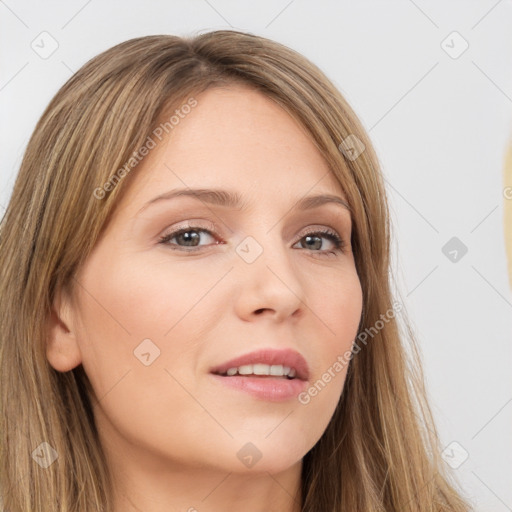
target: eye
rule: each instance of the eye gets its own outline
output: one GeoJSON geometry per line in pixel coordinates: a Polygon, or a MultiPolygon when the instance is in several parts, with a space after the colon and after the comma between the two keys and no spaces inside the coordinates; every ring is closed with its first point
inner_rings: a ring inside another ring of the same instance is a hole
{"type": "MultiPolygon", "coordinates": [[[[215,240],[214,245],[220,243],[214,233],[214,229],[209,229],[199,226],[188,225],[184,227],[173,231],[163,236],[159,240],[159,244],[166,245],[173,249],[188,252],[193,252],[198,251],[201,246],[202,234],[206,234],[206,237],[210,237],[215,240]]],[[[295,245],[301,244],[302,248],[310,249],[315,253],[326,256],[345,251],[346,243],[336,231],[329,229],[313,229],[305,234],[295,245]],[[324,242],[322,239],[327,239],[332,247],[322,249],[324,242]]]]}
{"type": "Polygon", "coordinates": [[[306,245],[306,248],[314,249],[313,252],[317,252],[321,254],[327,255],[326,253],[334,254],[337,252],[344,252],[346,246],[345,242],[337,232],[329,229],[324,229],[322,230],[316,230],[308,232],[299,241],[304,248],[303,240],[306,245]],[[334,247],[330,249],[319,250],[322,246],[322,239],[328,239],[334,247]]]}
{"type": "Polygon", "coordinates": [[[200,247],[201,237],[201,233],[205,233],[214,239],[213,233],[209,230],[198,226],[188,226],[174,231],[161,237],[159,243],[164,245],[168,245],[175,250],[182,250],[181,247],[188,247],[192,249],[182,249],[186,251],[195,251],[194,247],[200,247]],[[175,239],[176,239],[176,243],[170,243],[175,239]],[[178,249],[171,246],[178,246],[178,249]]]}

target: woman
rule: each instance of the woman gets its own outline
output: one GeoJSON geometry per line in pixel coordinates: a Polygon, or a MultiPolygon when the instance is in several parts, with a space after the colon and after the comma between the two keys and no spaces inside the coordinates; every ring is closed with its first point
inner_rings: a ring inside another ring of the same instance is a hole
{"type": "MultiPolygon", "coordinates": [[[[427,403],[418,356],[407,359],[396,317],[403,309],[390,292],[388,208],[378,161],[367,135],[346,101],[320,70],[296,52],[267,39],[235,31],[215,31],[194,37],[152,36],[125,41],[88,62],[59,91],[42,116],[29,143],[3,222],[1,233],[1,484],[4,507],[11,512],[46,511],[219,510],[278,511],[466,511],[470,508],[452,484],[441,459],[439,442],[427,403]]],[[[416,342],[407,328],[412,348],[416,342]]]]}

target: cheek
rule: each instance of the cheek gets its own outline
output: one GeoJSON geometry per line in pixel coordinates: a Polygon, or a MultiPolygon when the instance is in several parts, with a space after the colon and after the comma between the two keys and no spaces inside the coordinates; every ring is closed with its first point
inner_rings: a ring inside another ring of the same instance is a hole
{"type": "MultiPolygon", "coordinates": [[[[231,268],[194,272],[192,263],[173,261],[166,257],[156,258],[149,265],[145,259],[134,256],[119,259],[107,265],[92,257],[86,270],[79,280],[83,287],[80,299],[80,312],[84,324],[79,341],[85,369],[98,396],[101,397],[129,373],[129,379],[139,378],[140,388],[165,390],[166,395],[181,388],[172,378],[170,373],[189,387],[194,385],[191,373],[196,369],[198,352],[202,343],[219,320],[219,305],[227,298],[226,285],[218,280],[231,268]]],[[[133,396],[132,404],[138,403],[133,396]]]]}
{"type": "Polygon", "coordinates": [[[358,275],[354,267],[347,267],[338,274],[329,276],[318,283],[316,289],[310,286],[310,291],[308,299],[308,305],[312,313],[322,326],[323,340],[321,347],[325,349],[323,353],[331,359],[336,358],[340,350],[344,351],[350,348],[357,334],[362,312],[363,293],[358,275]]]}
{"type": "MultiPolygon", "coordinates": [[[[205,265],[200,261],[181,262],[164,256],[147,263],[147,259],[125,256],[107,266],[93,260],[80,280],[87,292],[81,294],[84,328],[81,339],[84,368],[100,401],[100,428],[108,429],[111,422],[125,436],[136,442],[155,447],[185,458],[199,449],[194,446],[205,431],[215,433],[215,442],[225,443],[226,453],[237,452],[230,444],[245,439],[257,440],[262,450],[278,455],[283,464],[290,458],[303,456],[322,435],[334,411],[343,387],[347,368],[341,370],[313,396],[312,391],[307,404],[298,400],[289,405],[294,413],[288,420],[281,409],[269,407],[262,415],[262,404],[249,402],[241,396],[239,404],[227,403],[225,397],[210,390],[207,377],[197,378],[198,360],[205,341],[216,341],[231,321],[233,295],[239,287],[227,273],[232,265],[218,261],[216,267],[197,272],[205,265]],[[296,453],[284,448],[288,439],[294,439],[296,453]],[[224,432],[223,425],[233,434],[235,441],[224,432]]],[[[351,345],[356,335],[361,313],[362,295],[359,280],[354,268],[347,264],[333,277],[332,268],[304,273],[302,277],[307,305],[302,328],[305,342],[312,339],[313,347],[306,344],[299,348],[312,359],[312,387],[319,379],[325,382],[324,374],[351,345]]],[[[219,454],[214,444],[200,447],[214,462],[219,454]]]]}
{"type": "MultiPolygon", "coordinates": [[[[186,268],[174,262],[163,259],[152,265],[135,257],[126,259],[106,269],[96,272],[93,264],[89,268],[89,272],[82,277],[83,287],[88,292],[82,294],[81,302],[83,306],[81,310],[87,326],[87,330],[94,334],[97,341],[104,339],[109,341],[101,345],[101,350],[107,350],[110,345],[116,352],[120,349],[130,355],[137,345],[147,338],[167,344],[183,323],[195,315],[195,308],[214,287],[218,279],[218,272],[190,272],[190,265],[186,268]]],[[[201,327],[199,322],[189,323],[188,328],[201,327]]],[[[194,337],[193,330],[188,336],[194,337]]]]}
{"type": "Polygon", "coordinates": [[[218,319],[220,303],[217,298],[226,296],[226,287],[230,281],[229,276],[225,275],[231,269],[228,262],[210,264],[205,260],[188,261],[171,258],[164,253],[150,263],[140,262],[138,273],[131,270],[136,264],[136,258],[129,263],[130,271],[118,270],[122,282],[117,291],[113,285],[113,301],[120,300],[119,294],[123,294],[122,303],[119,314],[125,316],[134,333],[139,337],[153,337],[162,340],[166,346],[181,331],[186,328],[186,338],[193,339],[202,335],[212,316],[218,319]]]}
{"type": "Polygon", "coordinates": [[[84,289],[80,299],[83,326],[79,338],[85,372],[88,376],[99,404],[95,402],[95,412],[100,430],[108,437],[115,437],[111,425],[125,437],[148,448],[165,447],[177,455],[186,456],[192,449],[186,442],[187,435],[183,434],[185,423],[189,432],[196,428],[213,429],[219,427],[192,396],[199,396],[199,390],[193,376],[200,342],[204,337],[205,325],[209,327],[207,308],[219,307],[219,301],[207,294],[218,280],[217,273],[201,275],[175,270],[176,266],[160,264],[156,266],[138,265],[134,257],[127,266],[121,262],[101,271],[91,264],[80,279],[84,289]],[[202,423],[194,424],[193,418],[202,418],[202,423]]]}
{"type": "MultiPolygon", "coordinates": [[[[154,259],[150,266],[144,258],[133,257],[116,260],[118,264],[102,265],[100,273],[94,260],[90,262],[89,271],[80,278],[86,293],[82,293],[81,312],[86,325],[81,347],[86,371],[90,370],[91,381],[96,381],[99,394],[104,393],[129,370],[137,369],[154,360],[156,367],[167,368],[186,378],[197,362],[195,354],[201,347],[202,340],[211,338],[225,311],[219,311],[221,303],[227,309],[233,290],[232,278],[226,274],[225,282],[221,279],[230,269],[229,264],[206,271],[198,272],[201,262],[171,260],[164,257],[154,259]]],[[[310,273],[302,278],[307,306],[304,306],[307,317],[303,323],[304,338],[313,339],[317,346],[314,351],[306,345],[299,348],[310,356],[315,375],[321,375],[337,360],[338,356],[349,350],[356,336],[361,314],[362,302],[361,285],[354,267],[348,265],[333,276],[333,271],[310,273]]],[[[334,386],[341,390],[340,378],[334,386]]]]}
{"type": "Polygon", "coordinates": [[[354,268],[350,268],[341,273],[339,279],[324,280],[323,293],[311,293],[310,307],[313,313],[318,319],[317,324],[321,329],[323,336],[317,340],[317,356],[314,360],[313,377],[307,390],[297,398],[301,406],[308,410],[309,417],[316,419],[308,422],[312,435],[320,435],[333,414],[342,393],[347,372],[350,363],[353,344],[358,332],[362,311],[363,294],[359,278],[354,268]]]}

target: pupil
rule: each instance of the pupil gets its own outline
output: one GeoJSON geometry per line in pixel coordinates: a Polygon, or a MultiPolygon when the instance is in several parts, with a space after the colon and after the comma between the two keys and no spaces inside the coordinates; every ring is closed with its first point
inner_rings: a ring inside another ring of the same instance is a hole
{"type": "Polygon", "coordinates": [[[179,235],[185,241],[188,246],[193,245],[191,246],[196,246],[199,240],[199,236],[197,232],[192,231],[188,231],[179,235]]]}
{"type": "MultiPolygon", "coordinates": [[[[306,238],[306,243],[313,241],[313,243],[317,242],[316,243],[314,247],[315,249],[319,249],[321,248],[321,244],[322,242],[320,237],[316,236],[307,235],[305,238],[306,238]]],[[[310,248],[312,247],[310,244],[310,248]]]]}

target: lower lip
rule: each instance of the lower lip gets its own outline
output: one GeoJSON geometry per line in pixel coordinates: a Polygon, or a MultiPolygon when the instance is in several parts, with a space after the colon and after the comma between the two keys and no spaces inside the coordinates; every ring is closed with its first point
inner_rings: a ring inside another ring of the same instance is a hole
{"type": "Polygon", "coordinates": [[[280,402],[289,400],[296,397],[307,388],[308,382],[297,378],[293,379],[266,377],[232,376],[223,376],[215,374],[211,374],[218,382],[235,389],[248,393],[258,399],[275,402],[280,402]]]}

